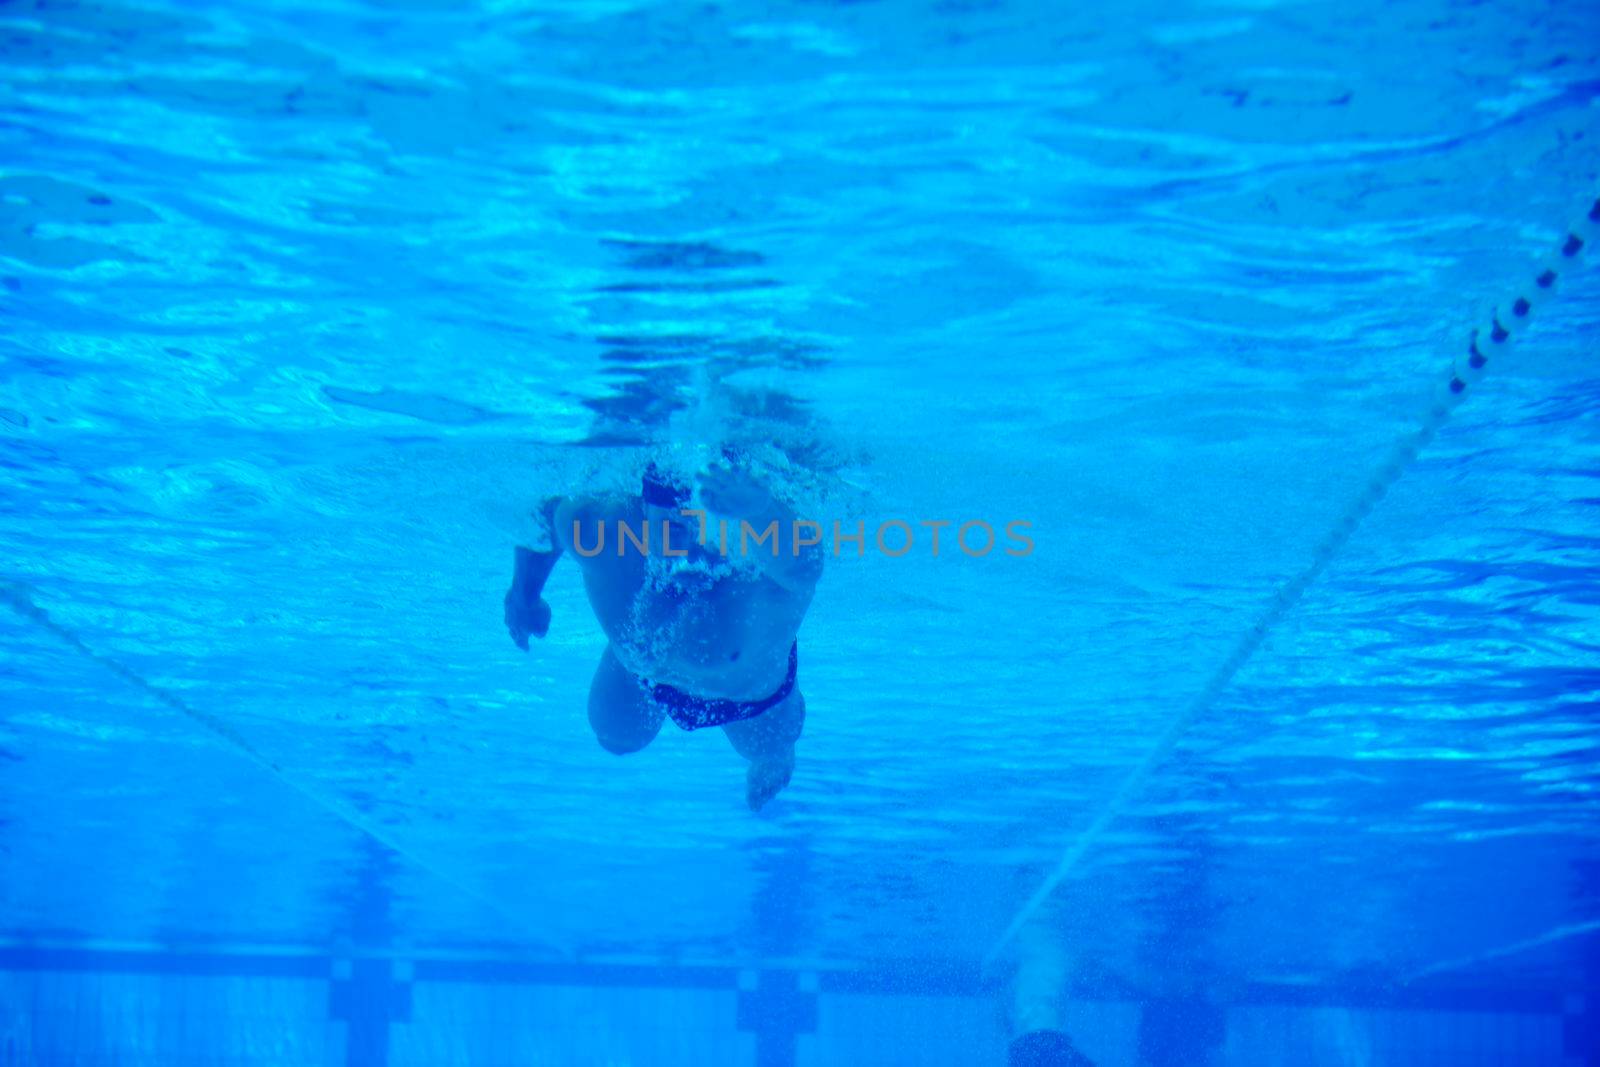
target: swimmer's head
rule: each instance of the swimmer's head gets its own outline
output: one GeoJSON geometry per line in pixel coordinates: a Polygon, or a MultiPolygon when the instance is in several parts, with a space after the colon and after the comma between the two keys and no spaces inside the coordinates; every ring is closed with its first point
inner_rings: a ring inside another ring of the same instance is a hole
{"type": "Polygon", "coordinates": [[[683,510],[690,506],[691,490],[689,485],[652,462],[646,469],[641,480],[641,497],[645,518],[652,528],[651,555],[661,554],[663,547],[662,536],[663,524],[671,525],[670,539],[673,552],[697,548],[698,529],[694,517],[683,515],[683,510]]]}
{"type": "Polygon", "coordinates": [[[687,506],[691,495],[689,486],[675,476],[663,470],[652,461],[645,470],[641,482],[641,497],[646,506],[669,509],[675,512],[687,506]]]}

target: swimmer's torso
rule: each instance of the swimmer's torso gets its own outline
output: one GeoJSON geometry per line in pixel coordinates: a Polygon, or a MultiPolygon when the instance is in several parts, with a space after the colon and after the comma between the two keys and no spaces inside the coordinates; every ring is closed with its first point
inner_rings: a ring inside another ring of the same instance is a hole
{"type": "MultiPolygon", "coordinates": [[[[637,504],[619,503],[603,512],[608,526],[604,551],[588,558],[579,557],[592,606],[619,660],[631,672],[654,683],[663,682],[696,695],[758,701],[779,688],[787,673],[789,652],[809,602],[775,584],[753,568],[694,547],[689,557],[674,559],[646,556],[629,545],[619,557],[614,543],[617,518],[637,525],[643,519],[637,504]]],[[[594,544],[595,532],[584,531],[584,544],[594,544]]]]}

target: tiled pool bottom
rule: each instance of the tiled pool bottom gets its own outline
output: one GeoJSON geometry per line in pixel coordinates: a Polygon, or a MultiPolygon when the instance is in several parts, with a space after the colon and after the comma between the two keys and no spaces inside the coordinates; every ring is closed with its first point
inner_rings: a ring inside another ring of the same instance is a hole
{"type": "MultiPolygon", "coordinates": [[[[538,963],[485,955],[341,956],[260,946],[173,954],[151,946],[58,944],[0,948],[0,1066],[211,1067],[275,1064],[315,1067],[525,1067],[529,1065],[799,1067],[845,1064],[970,1067],[1007,1062],[1003,988],[982,983],[974,971],[933,962],[896,972],[785,965],[753,968],[612,958],[578,963],[538,963]]],[[[1600,1063],[1593,998],[1542,992],[1455,988],[1342,994],[1310,987],[1257,985],[1229,1004],[1139,1000],[1134,990],[1075,991],[1065,1010],[1065,1029],[1098,1067],[1174,1067],[1207,1061],[1228,1067],[1280,1065],[1561,1065],[1600,1063]]]]}

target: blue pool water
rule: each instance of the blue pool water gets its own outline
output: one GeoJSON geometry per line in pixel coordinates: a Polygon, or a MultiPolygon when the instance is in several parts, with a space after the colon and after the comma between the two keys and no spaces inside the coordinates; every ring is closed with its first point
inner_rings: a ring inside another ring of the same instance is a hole
{"type": "MultiPolygon", "coordinates": [[[[0,5],[0,937],[19,974],[40,951],[471,956],[536,965],[614,960],[660,975],[697,967],[883,974],[1001,1002],[1021,950],[999,942],[1013,919],[1426,412],[1472,331],[1554,252],[1600,188],[1600,10],[1590,3],[1282,0],[870,3],[31,2],[0,5]],[[584,715],[589,679],[605,642],[571,565],[551,578],[551,635],[520,653],[500,623],[512,552],[545,496],[627,485],[650,456],[689,470],[729,442],[747,451],[798,510],[832,521],[1031,522],[1031,556],[872,552],[831,559],[799,638],[808,717],[792,787],[759,815],[744,808],[742,763],[721,738],[667,730],[646,752],[619,759],[597,746],[584,715]]],[[[1076,987],[1129,1001],[1245,1002],[1250,989],[1423,991],[1569,995],[1596,982],[1600,669],[1600,272],[1573,272],[1286,616],[1124,801],[1030,922],[1076,987]]],[[[95,1022],[100,1060],[82,1059],[0,999],[16,1062],[122,1062],[118,1022],[95,1022]]]]}

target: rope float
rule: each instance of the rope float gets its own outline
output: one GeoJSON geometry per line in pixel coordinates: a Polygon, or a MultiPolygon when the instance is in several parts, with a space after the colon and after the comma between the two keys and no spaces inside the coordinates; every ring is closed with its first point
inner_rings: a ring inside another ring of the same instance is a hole
{"type": "Polygon", "coordinates": [[[1541,264],[1532,281],[1507,303],[1494,309],[1488,323],[1472,330],[1467,345],[1457,354],[1417,430],[1400,439],[1316,547],[1308,564],[1281,587],[1195,697],[1168,725],[1122,781],[1088,826],[1070,844],[1038,889],[1025,901],[984,958],[982,968],[986,973],[1021,929],[1069,875],[1193,723],[1229,685],[1275,625],[1287,614],[1419,453],[1427,445],[1494,360],[1527,325],[1533,309],[1553,295],[1560,276],[1577,267],[1587,246],[1600,239],[1600,199],[1596,199],[1586,214],[1571,225],[1561,246],[1541,264]]]}
{"type": "Polygon", "coordinates": [[[24,588],[12,582],[0,581],[0,599],[20,618],[46,632],[124,682],[205,729],[286,786],[362,834],[526,932],[551,951],[566,955],[537,935],[531,921],[484,893],[437,868],[403,845],[372,820],[341,801],[325,795],[290,776],[279,763],[272,759],[221,718],[196,708],[117,661],[93,650],[80,638],[35,604],[24,588]]]}

